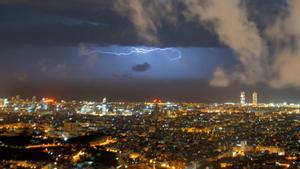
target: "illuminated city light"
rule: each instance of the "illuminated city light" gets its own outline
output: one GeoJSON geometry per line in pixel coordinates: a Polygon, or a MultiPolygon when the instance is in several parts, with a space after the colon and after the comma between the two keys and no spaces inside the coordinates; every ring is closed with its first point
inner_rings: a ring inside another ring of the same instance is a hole
{"type": "Polygon", "coordinates": [[[56,101],[53,99],[47,98],[43,98],[43,102],[46,103],[54,103],[56,101]]]}
{"type": "MultiPolygon", "coordinates": [[[[97,102],[87,101],[76,101],[77,103],[65,101],[49,101],[55,106],[50,106],[46,109],[37,108],[49,99],[36,100],[34,104],[29,100],[8,100],[9,104],[1,109],[2,113],[9,112],[8,116],[4,116],[0,126],[1,131],[5,131],[4,134],[14,136],[27,130],[33,133],[32,140],[39,140],[25,146],[14,146],[0,141],[0,147],[45,153],[55,159],[55,166],[65,165],[64,161],[73,165],[79,165],[83,162],[91,166],[98,162],[93,160],[97,155],[99,150],[115,154],[114,159],[120,163],[123,168],[127,164],[128,168],[149,166],[153,167],[171,169],[183,169],[189,166],[195,166],[194,160],[201,158],[206,159],[208,163],[214,163],[220,168],[237,166],[236,159],[246,159],[250,153],[253,160],[263,160],[268,163],[271,156],[287,160],[276,164],[279,167],[291,167],[298,159],[292,151],[297,151],[292,147],[282,146],[287,142],[294,146],[299,144],[298,134],[295,129],[299,124],[299,104],[287,103],[261,103],[256,106],[247,103],[243,106],[239,103],[228,102],[207,104],[195,103],[176,103],[167,101],[163,103],[158,97],[150,102],[111,102],[105,98],[97,102]],[[80,137],[92,139],[86,143],[72,143],[80,137]],[[12,115],[18,118],[12,118],[13,123],[4,124],[5,120],[12,115]],[[177,155],[177,148],[184,148],[185,155],[177,155]],[[55,150],[67,150],[68,153],[64,154],[55,150]],[[103,135],[98,132],[113,133],[113,135],[103,135]],[[202,140],[204,145],[198,144],[198,140],[202,140]],[[33,114],[36,119],[28,120],[33,114]],[[164,137],[158,137],[162,132],[164,137]],[[235,137],[234,143],[230,138],[235,137]],[[213,148],[214,154],[209,153],[213,148]],[[253,138],[253,134],[260,135],[253,138]],[[36,107],[31,110],[27,107],[36,107]],[[45,143],[46,139],[52,142],[45,143]],[[222,162],[226,158],[228,162],[222,162]],[[265,157],[261,158],[262,153],[265,157]]],[[[11,164],[11,161],[4,161],[11,164]]]]}

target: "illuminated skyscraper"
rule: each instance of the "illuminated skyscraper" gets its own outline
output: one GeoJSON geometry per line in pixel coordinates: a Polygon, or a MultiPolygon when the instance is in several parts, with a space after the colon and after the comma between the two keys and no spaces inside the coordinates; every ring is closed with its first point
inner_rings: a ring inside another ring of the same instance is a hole
{"type": "Polygon", "coordinates": [[[106,97],[105,96],[102,100],[102,103],[106,103],[107,101],[106,97]]]}
{"type": "Polygon", "coordinates": [[[245,93],[246,92],[241,92],[240,99],[240,104],[243,106],[246,104],[245,93]]]}
{"type": "Polygon", "coordinates": [[[16,97],[15,97],[18,102],[21,98],[21,96],[20,95],[16,95],[16,97]]]}
{"type": "Polygon", "coordinates": [[[5,98],[4,101],[4,107],[7,107],[9,104],[9,102],[7,98],[5,98]]]}
{"type": "Polygon", "coordinates": [[[4,99],[0,98],[0,108],[4,107],[4,103],[5,105],[4,100],[4,99]]]}
{"type": "Polygon", "coordinates": [[[32,98],[32,102],[35,103],[37,100],[36,96],[33,96],[32,98]]]}
{"type": "Polygon", "coordinates": [[[104,99],[103,97],[101,109],[102,109],[102,114],[105,115],[108,113],[107,102],[106,96],[104,99]]]}
{"type": "Polygon", "coordinates": [[[258,102],[258,94],[255,92],[253,92],[252,97],[252,104],[253,106],[257,106],[258,102]]]}

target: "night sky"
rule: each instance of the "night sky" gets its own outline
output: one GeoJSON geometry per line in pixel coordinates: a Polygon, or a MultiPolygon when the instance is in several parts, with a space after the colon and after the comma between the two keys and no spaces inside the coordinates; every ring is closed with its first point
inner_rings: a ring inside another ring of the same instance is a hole
{"type": "Polygon", "coordinates": [[[300,103],[300,34],[300,25],[297,21],[300,17],[299,7],[300,3],[296,0],[233,0],[229,2],[213,0],[73,0],[0,0],[0,97],[7,97],[18,94],[27,97],[35,96],[42,97],[52,97],[60,99],[79,99],[100,100],[105,97],[112,101],[147,101],[157,97],[163,100],[197,102],[209,102],[238,101],[240,91],[246,91],[250,101],[250,93],[256,90],[259,94],[260,101],[268,102],[273,101],[279,102],[286,101],[300,103]]]}

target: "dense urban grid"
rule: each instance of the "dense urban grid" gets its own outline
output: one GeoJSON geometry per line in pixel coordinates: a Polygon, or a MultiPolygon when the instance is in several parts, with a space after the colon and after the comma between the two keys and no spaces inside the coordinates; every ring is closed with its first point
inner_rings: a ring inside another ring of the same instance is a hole
{"type": "Polygon", "coordinates": [[[53,99],[45,98],[39,99],[35,97],[31,99],[22,99],[19,95],[8,99],[0,99],[0,168],[133,168],[179,169],[218,168],[296,168],[300,166],[300,105],[283,103],[279,104],[268,104],[258,103],[258,95],[255,91],[252,96],[252,103],[246,103],[246,94],[242,91],[239,103],[208,104],[163,102],[158,99],[148,102],[131,103],[123,102],[110,102],[105,98],[100,102],[80,101],[57,101],[53,99]]]}

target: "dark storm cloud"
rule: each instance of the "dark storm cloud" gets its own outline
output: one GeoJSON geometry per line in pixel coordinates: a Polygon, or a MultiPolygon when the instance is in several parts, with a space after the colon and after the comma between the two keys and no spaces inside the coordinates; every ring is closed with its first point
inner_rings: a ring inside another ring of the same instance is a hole
{"type": "Polygon", "coordinates": [[[151,65],[149,63],[145,62],[146,63],[134,65],[132,68],[133,71],[138,72],[143,72],[147,71],[151,69],[151,65]]]}
{"type": "MultiPolygon", "coordinates": [[[[196,46],[209,47],[224,46],[219,41],[217,35],[212,31],[204,26],[204,23],[197,23],[185,18],[184,14],[186,7],[182,1],[178,0],[150,1],[142,0],[124,1],[114,0],[110,1],[102,0],[75,0],[71,1],[61,0],[46,0],[42,1],[34,0],[30,1],[22,0],[2,0],[0,3],[0,42],[5,43],[48,43],[75,44],[80,42],[95,43],[103,45],[140,45],[179,46],[196,46]],[[147,9],[143,8],[147,5],[147,9]],[[142,17],[135,17],[141,15],[142,17]]],[[[263,3],[257,0],[252,1],[244,0],[252,13],[253,19],[257,20],[268,17],[268,18],[262,21],[268,20],[275,15],[282,5],[283,0],[269,2],[263,3]]]]}
{"type": "MultiPolygon", "coordinates": [[[[37,0],[1,0],[0,5],[0,42],[5,43],[51,43],[72,44],[81,42],[92,43],[97,43],[103,45],[119,44],[120,45],[148,45],[171,46],[196,46],[209,47],[224,46],[219,42],[218,37],[213,31],[205,27],[205,23],[194,22],[184,17],[186,8],[184,1],[176,0],[155,0],[151,1],[143,0],[108,0],[45,0],[41,1],[37,0]],[[58,21],[54,18],[60,18],[58,21]]],[[[271,0],[262,1],[258,0],[241,0],[247,4],[252,20],[260,20],[259,25],[264,26],[265,21],[271,21],[285,3],[285,0],[279,0],[275,1],[271,0]]]]}
{"type": "MultiPolygon", "coordinates": [[[[181,13],[173,13],[174,18],[182,18],[177,24],[168,22],[169,18],[164,18],[156,17],[159,28],[156,33],[160,40],[156,42],[146,41],[140,38],[140,34],[136,24],[131,20],[130,16],[126,16],[115,8],[117,0],[111,1],[88,1],[78,0],[71,3],[68,1],[59,1],[55,2],[46,0],[42,3],[39,1],[0,1],[0,43],[10,43],[52,44],[75,44],[80,42],[93,43],[101,45],[144,45],[167,46],[204,46],[202,47],[220,46],[216,35],[202,26],[185,20],[181,13]]],[[[174,3],[175,7],[179,5],[174,3]]]]}
{"type": "MultiPolygon", "coordinates": [[[[94,44],[98,46],[109,46],[113,45],[136,46],[183,47],[188,49],[192,46],[201,47],[215,47],[230,48],[237,61],[234,66],[214,67],[213,79],[209,81],[207,77],[205,83],[215,87],[226,87],[239,83],[250,85],[264,84],[264,85],[278,88],[291,87],[300,88],[300,81],[298,77],[300,60],[300,28],[298,20],[300,16],[299,10],[300,4],[298,0],[232,0],[228,1],[214,0],[42,0],[0,0],[0,42],[2,49],[7,47],[12,48],[16,46],[25,44],[47,46],[55,45],[61,47],[73,47],[77,48],[79,43],[94,44]]],[[[30,64],[39,60],[46,55],[51,62],[59,58],[59,52],[52,50],[40,50],[42,47],[36,47],[31,49],[34,51],[42,51],[34,57],[28,53],[22,53],[20,58],[9,59],[13,52],[6,52],[0,56],[5,66],[17,69],[16,77],[21,82],[26,82],[33,77],[21,68],[24,62],[29,63],[27,69],[32,69],[30,64]]],[[[81,63],[87,63],[98,77],[101,71],[96,71],[100,63],[110,63],[122,58],[101,56],[85,57],[88,62],[75,58],[70,54],[70,59],[82,62],[76,64],[62,61],[48,65],[58,71],[50,73],[55,79],[59,73],[63,77],[71,73],[77,76],[79,71],[74,73],[73,66],[82,67],[81,63]]],[[[146,60],[141,60],[128,63],[124,69],[117,71],[117,75],[112,75],[115,79],[136,80],[137,73],[131,71],[142,72],[147,71],[147,62],[155,66],[155,72],[163,57],[152,57],[152,61],[147,60],[145,64],[137,65],[130,69],[134,63],[142,63],[146,60]],[[128,75],[128,68],[133,75],[128,75]]],[[[170,71],[177,79],[184,79],[177,74],[170,71]]],[[[179,85],[175,90],[188,87],[184,85],[179,85]]],[[[185,64],[183,60],[172,64],[185,64]]],[[[168,84],[161,88],[161,90],[168,89],[168,84]]],[[[207,87],[203,90],[211,91],[215,90],[207,87]]],[[[86,78],[91,72],[81,75],[86,78]]],[[[160,77],[167,78],[168,74],[164,74],[160,77]]],[[[183,59],[188,59],[189,55],[185,55],[183,59]]],[[[4,67],[0,72],[7,72],[4,67]]],[[[197,89],[201,85],[199,84],[193,88],[197,89]]],[[[13,81],[4,78],[3,81],[13,81]]],[[[187,84],[182,80],[180,84],[187,84]]],[[[202,61],[207,63],[209,59],[202,61]]]]}
{"type": "Polygon", "coordinates": [[[77,44],[80,42],[95,43],[104,45],[117,44],[134,44],[136,38],[134,32],[127,31],[126,29],[131,30],[133,29],[130,23],[126,19],[122,19],[117,15],[109,11],[105,11],[99,12],[102,17],[96,18],[91,12],[90,17],[79,14],[58,13],[58,12],[51,10],[44,10],[26,7],[4,6],[0,6],[0,34],[1,38],[0,42],[7,44],[51,44],[59,44],[68,45],[77,44]]]}

